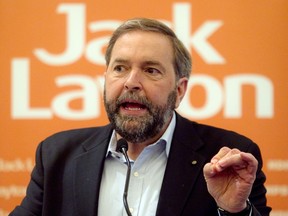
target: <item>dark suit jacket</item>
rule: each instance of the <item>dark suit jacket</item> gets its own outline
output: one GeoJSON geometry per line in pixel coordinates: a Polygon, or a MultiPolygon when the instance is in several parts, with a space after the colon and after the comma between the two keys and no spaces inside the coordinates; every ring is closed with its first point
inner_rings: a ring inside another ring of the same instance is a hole
{"type": "MultiPolygon", "coordinates": [[[[105,156],[112,131],[111,124],[107,126],[61,132],[46,139],[38,146],[36,156],[36,164],[32,173],[26,196],[20,206],[16,207],[10,215],[23,216],[41,215],[46,216],[96,216],[98,207],[98,197],[105,156]]],[[[261,170],[262,161],[259,149],[252,141],[236,133],[192,122],[182,117],[177,114],[176,126],[162,186],[156,216],[217,216],[217,207],[215,202],[208,192],[203,175],[203,167],[219,150],[223,146],[227,146],[251,153],[259,160],[259,168],[250,198],[254,209],[254,215],[269,216],[270,208],[266,206],[265,189],[263,185],[266,177],[261,170]]]]}

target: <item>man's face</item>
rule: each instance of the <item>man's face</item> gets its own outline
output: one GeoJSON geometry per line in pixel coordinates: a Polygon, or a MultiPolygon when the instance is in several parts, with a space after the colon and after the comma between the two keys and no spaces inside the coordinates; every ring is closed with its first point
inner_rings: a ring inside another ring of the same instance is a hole
{"type": "Polygon", "coordinates": [[[141,143],[147,140],[160,137],[167,127],[171,119],[173,111],[179,104],[186,90],[187,78],[182,78],[176,82],[176,77],[173,64],[173,51],[171,43],[168,38],[158,33],[138,31],[132,31],[121,36],[116,42],[112,51],[111,59],[105,75],[105,82],[104,97],[105,107],[110,121],[115,128],[116,132],[128,141],[134,143],[141,143]]]}

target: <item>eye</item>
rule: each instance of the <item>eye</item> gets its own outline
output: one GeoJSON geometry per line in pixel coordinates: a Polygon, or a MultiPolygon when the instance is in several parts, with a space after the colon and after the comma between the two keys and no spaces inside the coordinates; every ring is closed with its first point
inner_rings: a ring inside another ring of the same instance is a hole
{"type": "Polygon", "coordinates": [[[154,75],[162,73],[161,72],[161,71],[155,68],[147,68],[145,71],[148,73],[153,75],[154,73],[154,75]]]}
{"type": "Polygon", "coordinates": [[[114,71],[119,72],[123,72],[125,70],[124,66],[120,65],[116,65],[113,69],[114,71]]]}

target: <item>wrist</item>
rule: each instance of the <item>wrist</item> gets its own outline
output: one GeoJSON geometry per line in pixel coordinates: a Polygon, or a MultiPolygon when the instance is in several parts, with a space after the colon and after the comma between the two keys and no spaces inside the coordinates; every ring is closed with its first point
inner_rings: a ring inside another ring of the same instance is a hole
{"type": "Polygon", "coordinates": [[[252,206],[249,200],[246,201],[247,204],[245,209],[241,211],[236,213],[232,213],[225,210],[219,207],[218,208],[218,212],[219,212],[221,216],[249,216],[249,215],[251,211],[252,206]]]}

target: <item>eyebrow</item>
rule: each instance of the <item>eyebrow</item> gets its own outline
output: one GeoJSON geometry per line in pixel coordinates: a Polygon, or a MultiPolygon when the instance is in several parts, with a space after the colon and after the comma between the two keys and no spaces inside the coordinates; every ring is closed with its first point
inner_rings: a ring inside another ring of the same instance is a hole
{"type": "Polygon", "coordinates": [[[158,61],[148,60],[149,61],[145,61],[143,64],[143,66],[156,66],[160,67],[160,69],[164,72],[166,72],[166,70],[164,66],[162,65],[164,64],[160,64],[162,63],[158,61]]]}
{"type": "MultiPolygon", "coordinates": [[[[159,66],[164,73],[166,70],[162,63],[161,62],[154,60],[146,60],[148,61],[143,61],[141,64],[141,66],[159,66]]],[[[116,63],[121,63],[125,64],[129,63],[129,60],[128,60],[121,58],[116,58],[112,63],[112,65],[116,63]]]]}
{"type": "Polygon", "coordinates": [[[120,58],[117,58],[111,63],[126,63],[130,61],[120,58]]]}

